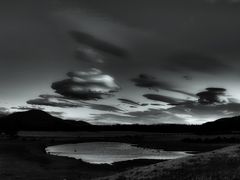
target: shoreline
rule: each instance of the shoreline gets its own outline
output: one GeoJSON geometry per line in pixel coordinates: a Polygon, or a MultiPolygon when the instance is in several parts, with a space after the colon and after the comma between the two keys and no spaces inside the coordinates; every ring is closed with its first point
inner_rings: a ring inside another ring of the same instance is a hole
{"type": "Polygon", "coordinates": [[[120,180],[118,179],[127,180],[139,180],[137,179],[146,180],[154,180],[161,179],[168,180],[191,179],[202,179],[206,180],[219,179],[227,179],[225,180],[240,179],[240,145],[231,146],[204,153],[200,153],[196,155],[167,161],[147,166],[136,168],[110,176],[97,178],[93,180],[120,180]]]}
{"type": "Polygon", "coordinates": [[[200,144],[196,143],[192,144],[181,141],[181,139],[185,137],[185,135],[164,134],[148,133],[140,137],[135,135],[131,137],[123,133],[123,136],[120,137],[121,134],[117,133],[116,134],[112,133],[110,137],[101,138],[104,136],[104,132],[101,132],[100,137],[87,137],[81,138],[79,137],[71,139],[62,138],[45,138],[37,137],[31,138],[19,137],[15,139],[0,139],[0,166],[1,170],[0,175],[0,179],[9,180],[16,179],[23,180],[27,179],[32,180],[50,180],[55,179],[78,180],[85,180],[109,176],[122,172],[130,170],[135,167],[136,168],[146,167],[161,163],[164,163],[173,160],[164,161],[164,162],[156,160],[138,160],[115,163],[114,165],[97,165],[86,163],[82,161],[67,157],[62,157],[50,155],[44,151],[47,146],[63,144],[87,142],[100,141],[110,141],[131,143],[137,146],[145,148],[171,150],[179,150],[183,148],[190,150],[201,150],[201,152],[211,151],[213,149],[218,149],[225,146],[229,146],[232,144],[200,144]]]}
{"type": "Polygon", "coordinates": [[[45,153],[45,148],[50,145],[62,143],[67,143],[62,141],[52,143],[47,141],[24,141],[17,139],[13,139],[11,140],[0,140],[0,166],[1,170],[0,175],[0,179],[8,180],[17,179],[21,179],[23,180],[28,179],[47,180],[54,179],[58,179],[77,180],[81,179],[85,180],[114,174],[131,168],[136,167],[153,164],[160,162],[162,160],[146,160],[142,159],[130,161],[125,161],[117,163],[113,163],[113,165],[104,164],[98,165],[92,164],[79,160],[73,158],[56,156],[45,153]]]}

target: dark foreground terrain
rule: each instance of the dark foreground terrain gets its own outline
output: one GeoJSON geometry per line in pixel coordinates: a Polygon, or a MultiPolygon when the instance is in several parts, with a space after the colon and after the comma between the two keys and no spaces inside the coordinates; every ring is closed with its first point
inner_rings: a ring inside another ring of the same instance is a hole
{"type": "Polygon", "coordinates": [[[65,120],[51,116],[45,112],[37,110],[15,113],[0,118],[0,180],[80,180],[85,180],[98,178],[122,180],[127,179],[150,179],[155,180],[162,179],[166,180],[171,179],[181,180],[182,179],[204,180],[217,179],[240,179],[240,152],[238,144],[240,144],[240,117],[235,117],[222,119],[201,125],[179,125],[175,124],[149,125],[129,125],[97,126],[91,125],[84,122],[80,122],[65,120]],[[167,161],[151,160],[136,160],[116,163],[112,165],[94,165],[83,162],[83,161],[70,158],[53,156],[45,153],[45,148],[52,145],[72,143],[91,142],[96,141],[121,142],[130,143],[144,148],[161,149],[171,151],[188,151],[197,155],[181,159],[167,161]],[[226,148],[221,150],[216,149],[226,148]]]}
{"type": "MultiPolygon", "coordinates": [[[[50,145],[80,142],[99,141],[115,141],[132,143],[142,147],[150,147],[158,149],[175,150],[186,150],[195,151],[195,153],[210,151],[216,149],[235,144],[218,141],[209,143],[203,141],[199,142],[199,136],[204,140],[211,138],[213,141],[221,139],[238,139],[239,135],[216,135],[206,136],[190,134],[170,134],[154,133],[120,132],[80,132],[81,136],[80,138],[75,131],[72,135],[69,131],[65,134],[62,132],[57,133],[46,132],[46,135],[43,131],[38,137],[37,132],[21,132],[21,135],[15,139],[2,138],[0,141],[0,179],[7,180],[19,179],[38,180],[64,180],[85,180],[108,176],[141,166],[147,166],[161,162],[157,160],[138,160],[116,163],[113,165],[93,165],[77,160],[65,157],[59,157],[50,155],[45,153],[44,148],[50,145]],[[61,133],[62,137],[56,137],[61,133]],[[190,138],[194,142],[188,142],[190,138]]],[[[184,173],[193,173],[205,163],[209,167],[214,167],[220,163],[225,164],[223,168],[230,170],[230,171],[240,165],[237,154],[235,154],[237,158],[234,161],[234,166],[229,166],[229,164],[234,159],[228,159],[224,156],[216,156],[216,163],[203,160],[200,165],[198,160],[190,160],[192,169],[189,169],[188,165],[184,163],[182,167],[178,160],[171,161],[171,166],[169,166],[169,173],[172,174],[172,167],[175,167],[175,161],[177,167],[181,167],[187,171],[184,173]]],[[[147,175],[143,174],[135,177],[135,179],[141,179],[140,176],[144,177],[147,175]]],[[[162,172],[159,168],[152,170],[160,173],[162,172]]],[[[120,177],[117,176],[112,178],[118,179],[120,177]]],[[[202,169],[201,172],[205,172],[206,169],[202,169]]],[[[209,172],[213,169],[208,168],[209,172]]],[[[180,169],[179,173],[183,171],[180,169]]],[[[156,166],[152,165],[151,168],[156,166]]],[[[124,174],[123,176],[129,177],[124,174]]]]}
{"type": "MultiPolygon", "coordinates": [[[[77,160],[71,158],[59,157],[46,154],[44,149],[49,145],[53,145],[51,142],[38,140],[40,141],[6,140],[0,140],[0,180],[12,180],[16,179],[29,180],[73,180],[82,179],[84,180],[91,179],[96,177],[109,175],[135,167],[142,165],[148,165],[154,163],[161,162],[156,160],[143,160],[129,161],[116,163],[113,165],[93,165],[77,160]]],[[[61,144],[65,142],[57,142],[61,144]]]]}
{"type": "Polygon", "coordinates": [[[108,177],[100,178],[97,180],[240,180],[240,145],[235,145],[237,146],[232,146],[205,153],[201,153],[194,156],[172,160],[167,161],[143,167],[137,168],[121,173],[108,177]]]}

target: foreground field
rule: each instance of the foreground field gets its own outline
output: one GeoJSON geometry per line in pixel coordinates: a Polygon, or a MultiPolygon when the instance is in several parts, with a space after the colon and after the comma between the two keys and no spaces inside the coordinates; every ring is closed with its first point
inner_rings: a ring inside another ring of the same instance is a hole
{"type": "Polygon", "coordinates": [[[61,144],[63,140],[63,142],[69,143],[92,142],[97,142],[101,141],[130,143],[142,147],[154,149],[161,149],[173,151],[193,151],[200,152],[209,151],[232,145],[232,144],[236,143],[240,143],[240,134],[224,134],[200,135],[189,133],[164,133],[150,132],[118,131],[108,131],[86,132],[82,131],[78,132],[40,132],[34,131],[26,132],[28,131],[23,131],[18,134],[19,138],[24,140],[31,141],[37,141],[41,140],[50,141],[56,144],[61,144]],[[221,142],[214,141],[210,141],[206,142],[198,140],[200,139],[204,140],[209,139],[213,140],[217,138],[224,139],[234,139],[238,140],[235,142],[219,141],[221,142]],[[187,141],[185,140],[190,139],[187,141]]]}
{"type": "Polygon", "coordinates": [[[171,160],[143,167],[137,168],[121,173],[108,177],[97,179],[106,180],[161,180],[159,179],[168,180],[240,180],[240,145],[236,145],[209,152],[197,154],[197,155],[189,157],[173,160],[171,160]]]}
{"type": "MultiPolygon", "coordinates": [[[[49,145],[54,145],[49,141],[43,140],[33,141],[29,141],[16,139],[12,140],[7,139],[3,140],[0,140],[0,180],[66,180],[86,180],[102,176],[106,176],[135,167],[140,166],[147,165],[155,163],[160,162],[159,160],[141,160],[120,162],[113,165],[93,165],[83,162],[83,161],[65,157],[51,156],[53,155],[46,154],[44,149],[49,145]]],[[[54,143],[58,144],[66,143],[66,141],[59,141],[54,143]]]]}
{"type": "MultiPolygon", "coordinates": [[[[155,160],[137,160],[117,163],[113,165],[92,165],[79,160],[63,157],[52,156],[45,153],[44,149],[48,146],[52,145],[70,143],[101,141],[108,141],[132,143],[138,146],[158,149],[192,151],[204,152],[232,145],[232,143],[218,142],[204,143],[202,142],[198,143],[198,138],[207,139],[216,139],[219,135],[203,136],[188,134],[175,134],[153,133],[116,132],[94,132],[68,133],[58,132],[60,133],[44,133],[36,132],[26,133],[22,132],[17,139],[0,139],[0,180],[55,180],[85,180],[109,176],[141,166],[159,163],[161,161],[155,160]],[[183,141],[186,137],[194,140],[193,142],[183,141]]],[[[238,149],[225,149],[236,156],[231,158],[223,154],[214,153],[210,153],[212,161],[201,159],[204,155],[193,157],[188,160],[174,161],[168,161],[162,164],[153,165],[148,167],[142,171],[141,168],[129,172],[135,172],[137,173],[127,174],[129,173],[111,177],[114,179],[126,179],[124,176],[138,179],[142,179],[163,177],[164,180],[170,177],[177,177],[183,173],[190,176],[179,176],[182,177],[194,177],[195,172],[196,174],[195,179],[199,179],[206,172],[213,172],[217,174],[222,173],[235,172],[240,164],[239,158],[237,153],[238,149]],[[169,174],[162,174],[163,171],[169,174]],[[217,165],[218,169],[215,168],[217,165]]],[[[229,138],[240,139],[239,135],[221,135],[221,137],[229,138]]]]}

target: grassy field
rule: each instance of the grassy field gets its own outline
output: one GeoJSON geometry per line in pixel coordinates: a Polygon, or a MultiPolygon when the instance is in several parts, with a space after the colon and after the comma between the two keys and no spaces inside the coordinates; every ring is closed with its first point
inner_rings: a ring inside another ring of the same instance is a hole
{"type": "MultiPolygon", "coordinates": [[[[52,145],[78,142],[101,141],[111,141],[132,143],[142,147],[147,147],[170,150],[182,150],[202,152],[209,151],[231,145],[233,143],[194,143],[184,142],[183,139],[188,138],[199,138],[199,135],[181,134],[169,134],[153,133],[113,132],[102,132],[92,133],[86,132],[86,134],[82,133],[82,137],[81,135],[66,137],[61,133],[61,138],[56,135],[49,136],[45,134],[45,137],[39,136],[38,137],[36,131],[34,136],[28,135],[22,135],[16,139],[0,139],[0,179],[7,180],[21,179],[36,180],[85,180],[112,175],[121,172],[131,169],[135,167],[151,165],[160,162],[156,160],[138,160],[116,163],[113,165],[93,165],[77,160],[65,157],[59,157],[46,154],[44,150],[47,146],[52,145]]],[[[193,164],[189,165],[191,168],[184,168],[189,170],[189,172],[194,173],[199,166],[198,161],[193,159],[193,164]]],[[[219,163],[227,163],[230,161],[226,161],[219,156],[216,158],[216,164],[209,164],[209,166],[214,166],[219,163]]],[[[240,135],[221,135],[225,137],[237,137],[240,135]]],[[[172,171],[177,172],[171,167],[168,172],[172,174],[172,171]]],[[[214,135],[206,137],[214,138],[220,135],[214,135]]],[[[228,164],[226,166],[230,172],[233,169],[229,169],[228,164]]],[[[149,167],[158,167],[158,164],[149,167]]],[[[207,170],[202,169],[202,173],[207,170]]],[[[206,138],[205,136],[201,136],[201,138],[206,138]]],[[[156,169],[157,173],[161,173],[156,169]]],[[[182,169],[178,172],[181,173],[182,169]]],[[[236,163],[240,163],[237,160],[236,163]]],[[[212,170],[208,168],[210,172],[212,170]]],[[[167,163],[167,161],[162,163],[167,163]]]]}
{"type": "Polygon", "coordinates": [[[101,131],[99,132],[20,132],[19,135],[21,139],[32,140],[44,140],[53,141],[50,143],[57,144],[62,143],[61,141],[69,143],[102,141],[121,142],[136,144],[137,146],[149,148],[169,150],[184,151],[194,151],[201,152],[208,151],[235,144],[230,142],[213,142],[209,141],[209,143],[197,143],[199,142],[191,143],[184,140],[189,139],[205,139],[228,138],[232,138],[239,139],[240,144],[240,134],[233,134],[211,135],[200,135],[188,133],[157,133],[139,132],[123,131],[125,132],[117,131],[101,131]]]}
{"type": "MultiPolygon", "coordinates": [[[[46,154],[44,149],[49,145],[53,145],[52,141],[40,140],[19,140],[21,139],[8,140],[0,140],[0,180],[12,180],[16,179],[21,180],[74,180],[85,180],[95,178],[97,177],[110,175],[139,166],[149,165],[154,163],[161,162],[160,160],[138,160],[115,163],[112,165],[94,165],[83,162],[83,161],[65,157],[51,156],[53,155],[46,154]]],[[[58,144],[67,143],[66,141],[55,141],[54,144],[58,144]]]]}
{"type": "Polygon", "coordinates": [[[101,178],[97,180],[240,180],[240,145],[236,145],[213,151],[199,154],[192,156],[184,158],[172,160],[167,161],[143,167],[137,168],[121,173],[109,177],[101,178]]]}

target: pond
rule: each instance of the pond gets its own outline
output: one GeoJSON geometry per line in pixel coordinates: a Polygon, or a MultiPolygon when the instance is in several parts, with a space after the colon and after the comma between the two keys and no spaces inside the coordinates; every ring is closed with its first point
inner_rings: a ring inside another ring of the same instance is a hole
{"type": "Polygon", "coordinates": [[[50,146],[45,149],[47,153],[53,155],[69,157],[77,159],[81,159],[82,161],[87,162],[93,164],[111,164],[117,162],[130,160],[141,159],[154,159],[161,160],[174,159],[184,157],[192,154],[182,151],[169,151],[150,149],[142,148],[131,144],[115,142],[86,142],[88,143],[67,144],[52,146],[50,146]]]}

